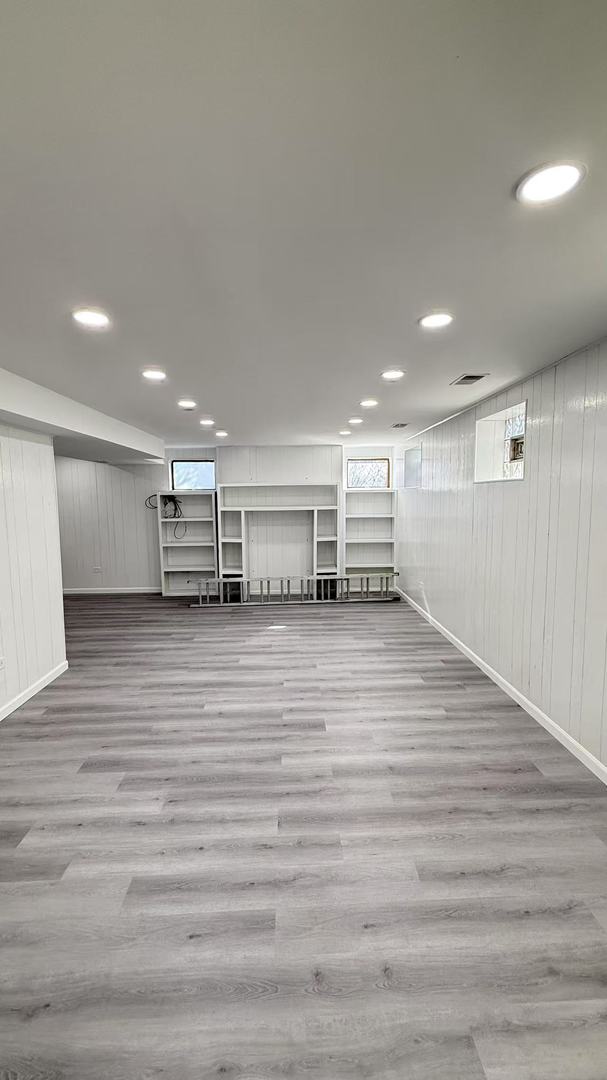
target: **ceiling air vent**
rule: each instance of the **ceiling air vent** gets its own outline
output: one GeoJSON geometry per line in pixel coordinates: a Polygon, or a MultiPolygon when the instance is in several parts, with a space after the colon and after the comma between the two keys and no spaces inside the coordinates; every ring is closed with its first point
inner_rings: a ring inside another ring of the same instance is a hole
{"type": "Polygon", "coordinates": [[[400,429],[404,428],[408,426],[408,422],[397,422],[392,425],[392,428],[396,429],[400,429]]]}
{"type": "Polygon", "coordinates": [[[481,374],[464,374],[459,377],[450,384],[454,386],[467,386],[472,385],[485,378],[487,373],[481,374]]]}

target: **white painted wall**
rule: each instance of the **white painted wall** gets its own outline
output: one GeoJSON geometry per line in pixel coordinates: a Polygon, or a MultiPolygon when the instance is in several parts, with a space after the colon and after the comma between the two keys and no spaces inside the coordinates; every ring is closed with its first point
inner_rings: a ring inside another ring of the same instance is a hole
{"type": "MultiPolygon", "coordinates": [[[[322,446],[248,447],[166,447],[167,466],[139,465],[118,466],[60,457],[56,458],[64,586],[66,592],[147,591],[160,588],[157,528],[155,515],[144,506],[145,496],[169,485],[170,460],[213,457],[217,461],[217,483],[341,483],[343,458],[341,445],[322,446]]],[[[256,529],[258,552],[264,535],[275,551],[277,536],[285,548],[285,573],[311,572],[310,552],[298,555],[294,538],[270,530],[270,521],[256,529]]],[[[260,554],[253,559],[256,572],[267,573],[266,564],[260,554]]],[[[352,456],[367,456],[372,448],[351,446],[352,456]]],[[[301,516],[294,523],[294,535],[300,536],[301,516]]],[[[393,455],[390,448],[380,448],[380,456],[393,455]]],[[[274,555],[272,565],[284,565],[274,555]]]]}
{"type": "Polygon", "coordinates": [[[399,492],[397,561],[401,587],[420,607],[495,671],[546,718],[566,734],[562,741],[577,753],[580,747],[606,765],[607,759],[607,342],[584,350],[456,418],[435,427],[406,445],[422,447],[422,487],[399,492]],[[524,480],[473,484],[475,420],[523,400],[528,401],[524,480]]]}
{"type": "Polygon", "coordinates": [[[308,482],[327,483],[339,483],[341,479],[342,461],[342,448],[336,445],[315,446],[255,446],[249,447],[227,446],[217,447],[217,484],[249,482],[295,484],[308,482]]]}
{"type": "Polygon", "coordinates": [[[111,592],[160,590],[160,568],[157,519],[155,512],[144,507],[146,497],[167,486],[165,466],[124,465],[118,466],[67,458],[56,457],[56,467],[64,590],[68,592],[111,592]]]}
{"type": "Polygon", "coordinates": [[[166,447],[167,477],[170,478],[170,461],[175,460],[192,460],[203,459],[216,461],[216,484],[239,483],[302,483],[306,482],[339,483],[341,479],[342,461],[342,446],[332,445],[310,446],[213,446],[211,447],[166,447]]]}
{"type": "Polygon", "coordinates": [[[137,454],[160,458],[164,457],[164,441],[159,438],[28,380],[0,368],[0,421],[4,420],[8,423],[24,423],[28,429],[44,430],[52,434],[84,436],[105,445],[109,449],[117,446],[137,454]]]}
{"type": "Polygon", "coordinates": [[[52,440],[48,435],[33,433],[0,424],[0,656],[4,659],[0,674],[0,718],[6,716],[66,668],[58,520],[52,440]]]}

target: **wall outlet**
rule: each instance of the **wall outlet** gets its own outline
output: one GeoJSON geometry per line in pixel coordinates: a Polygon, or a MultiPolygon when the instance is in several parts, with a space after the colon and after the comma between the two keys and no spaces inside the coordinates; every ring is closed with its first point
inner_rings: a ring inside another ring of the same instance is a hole
{"type": "Polygon", "coordinates": [[[100,573],[103,571],[102,570],[101,566],[94,566],[92,569],[93,573],[100,573]]]}

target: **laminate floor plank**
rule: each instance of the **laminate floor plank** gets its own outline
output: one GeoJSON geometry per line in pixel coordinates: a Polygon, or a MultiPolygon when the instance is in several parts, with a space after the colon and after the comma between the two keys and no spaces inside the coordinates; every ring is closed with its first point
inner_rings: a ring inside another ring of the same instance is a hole
{"type": "Polygon", "coordinates": [[[18,1080],[357,1080],[604,1080],[607,1075],[607,789],[406,604],[291,607],[201,611],[156,596],[68,598],[66,605],[69,670],[0,725],[0,1076],[18,1080]]]}

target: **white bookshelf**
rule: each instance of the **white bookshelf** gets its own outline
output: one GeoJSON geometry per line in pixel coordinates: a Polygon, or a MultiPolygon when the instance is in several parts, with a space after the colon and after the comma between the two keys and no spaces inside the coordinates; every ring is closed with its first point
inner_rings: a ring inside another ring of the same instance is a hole
{"type": "Polygon", "coordinates": [[[385,575],[395,572],[395,546],[396,490],[383,488],[356,488],[345,490],[344,523],[344,569],[346,575],[357,576],[385,575]]]}
{"type": "Polygon", "coordinates": [[[162,588],[162,596],[192,596],[198,594],[198,582],[218,577],[215,500],[215,492],[211,490],[158,491],[157,499],[162,588]],[[173,505],[166,500],[177,499],[183,514],[179,517],[173,516],[173,505]]]}
{"type": "Polygon", "coordinates": [[[340,517],[339,484],[304,483],[292,485],[251,483],[247,484],[223,484],[218,487],[218,510],[219,564],[220,576],[235,578],[334,576],[340,571],[340,517]]]}

